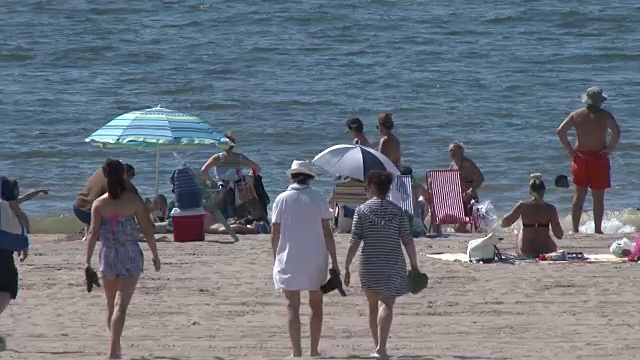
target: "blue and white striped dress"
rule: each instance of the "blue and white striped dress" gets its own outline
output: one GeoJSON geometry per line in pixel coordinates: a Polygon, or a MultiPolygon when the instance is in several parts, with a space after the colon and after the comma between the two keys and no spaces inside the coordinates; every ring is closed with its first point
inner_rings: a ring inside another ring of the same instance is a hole
{"type": "Polygon", "coordinates": [[[406,263],[403,251],[403,244],[412,243],[413,241],[407,217],[402,212],[402,208],[391,201],[374,198],[368,201],[356,209],[353,221],[351,236],[351,243],[362,244],[359,267],[360,281],[363,289],[378,291],[382,297],[393,298],[407,294],[407,272],[406,263]]]}

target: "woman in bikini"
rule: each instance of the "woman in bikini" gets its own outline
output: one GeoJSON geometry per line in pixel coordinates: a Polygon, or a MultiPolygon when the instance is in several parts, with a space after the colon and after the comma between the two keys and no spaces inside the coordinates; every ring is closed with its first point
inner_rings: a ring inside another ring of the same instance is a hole
{"type": "Polygon", "coordinates": [[[562,239],[564,234],[563,230],[561,226],[556,208],[543,200],[546,188],[544,183],[540,174],[532,174],[530,177],[530,190],[531,200],[519,202],[503,219],[501,225],[504,229],[511,226],[519,219],[522,218],[522,230],[518,233],[516,243],[516,254],[527,257],[536,257],[540,255],[557,251],[557,246],[550,234],[550,227],[556,239],[562,239]]]}
{"type": "Polygon", "coordinates": [[[136,194],[128,190],[125,181],[125,167],[120,161],[108,158],[102,168],[106,179],[107,193],[101,196],[93,202],[91,210],[91,222],[88,235],[86,261],[86,270],[92,270],[91,261],[98,237],[101,241],[100,258],[100,270],[102,274],[103,286],[107,301],[107,325],[111,335],[109,355],[109,359],[121,359],[120,339],[123,331],[127,309],[137,285],[139,277],[143,270],[143,253],[138,243],[139,225],[153,256],[152,260],[156,271],[160,271],[160,264],[152,225],[148,211],[142,199],[136,194]]]}

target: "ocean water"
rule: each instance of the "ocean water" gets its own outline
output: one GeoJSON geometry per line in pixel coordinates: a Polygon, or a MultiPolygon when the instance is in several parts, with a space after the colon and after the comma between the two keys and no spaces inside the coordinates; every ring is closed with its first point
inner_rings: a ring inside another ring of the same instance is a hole
{"type": "MultiPolygon", "coordinates": [[[[532,1],[489,1],[477,4],[456,0],[446,2],[369,0],[357,2],[295,1],[247,1],[239,2],[174,0],[122,2],[114,0],[88,1],[4,0],[0,12],[0,112],[0,173],[20,180],[22,191],[42,187],[51,189],[51,195],[23,204],[30,216],[39,217],[35,229],[56,232],[79,228],[68,216],[73,200],[89,174],[109,155],[131,163],[137,168],[136,184],[145,195],[153,195],[155,179],[155,153],[148,150],[101,149],[84,143],[83,138],[123,112],[159,105],[192,114],[211,122],[217,130],[232,130],[238,139],[238,150],[262,164],[266,187],[273,198],[287,186],[286,170],[293,159],[309,159],[331,145],[349,142],[344,133],[344,121],[355,115],[365,120],[368,138],[376,141],[375,118],[379,112],[393,112],[406,163],[424,180],[425,171],[448,166],[447,144],[455,140],[467,144],[467,155],[476,161],[487,178],[480,197],[491,200],[500,214],[527,196],[528,174],[540,171],[550,183],[557,174],[569,174],[569,161],[558,141],[554,130],[570,112],[580,106],[579,94],[590,85],[600,85],[611,98],[605,106],[617,116],[623,131],[621,143],[612,157],[613,188],[607,192],[608,230],[613,232],[640,226],[635,193],[640,181],[637,132],[640,56],[640,4],[630,0],[610,2],[587,0],[576,3],[556,0],[532,1]]],[[[168,176],[181,163],[168,151],[161,156],[161,192],[169,193],[168,176]]],[[[210,147],[178,152],[180,157],[199,168],[217,149],[210,147]]],[[[570,206],[571,190],[550,188],[547,198],[566,214],[570,206]]],[[[328,195],[333,184],[333,175],[324,173],[314,185],[328,195]]]]}

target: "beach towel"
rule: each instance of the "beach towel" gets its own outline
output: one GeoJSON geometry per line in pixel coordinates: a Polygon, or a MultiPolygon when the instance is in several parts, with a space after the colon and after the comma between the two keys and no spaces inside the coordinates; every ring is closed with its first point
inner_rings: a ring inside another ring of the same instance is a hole
{"type": "Polygon", "coordinates": [[[29,241],[24,229],[19,220],[11,208],[10,203],[4,200],[0,200],[0,248],[15,252],[27,249],[29,246],[29,241]]]}

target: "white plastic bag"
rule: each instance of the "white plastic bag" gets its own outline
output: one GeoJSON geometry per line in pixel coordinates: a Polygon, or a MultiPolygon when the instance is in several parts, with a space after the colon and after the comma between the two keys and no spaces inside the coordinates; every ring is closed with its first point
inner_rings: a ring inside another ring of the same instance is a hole
{"type": "Polygon", "coordinates": [[[486,262],[490,262],[494,260],[495,256],[495,246],[500,243],[500,238],[493,233],[491,233],[484,238],[472,240],[468,243],[467,254],[469,261],[473,262],[477,262],[481,261],[486,262]]]}
{"type": "Polygon", "coordinates": [[[490,201],[485,201],[480,203],[474,202],[473,204],[474,212],[478,219],[478,224],[479,228],[488,233],[492,233],[498,231],[499,227],[499,222],[497,217],[493,206],[490,201]]]}
{"type": "Polygon", "coordinates": [[[611,245],[610,250],[611,254],[618,258],[624,258],[628,256],[634,249],[635,245],[630,242],[627,238],[625,238],[616,241],[611,245]]]}

